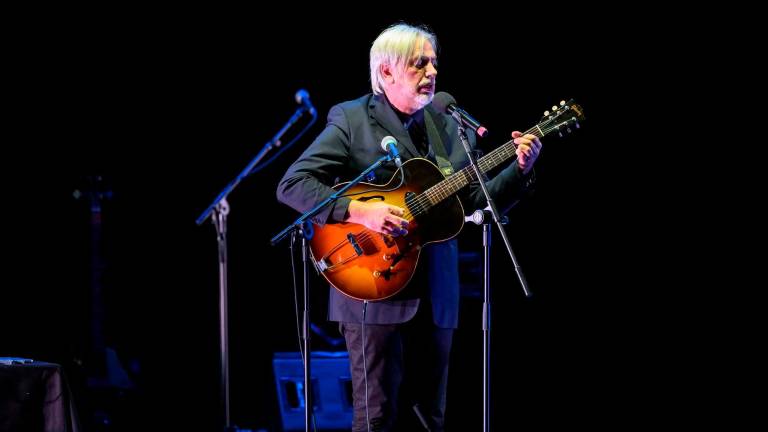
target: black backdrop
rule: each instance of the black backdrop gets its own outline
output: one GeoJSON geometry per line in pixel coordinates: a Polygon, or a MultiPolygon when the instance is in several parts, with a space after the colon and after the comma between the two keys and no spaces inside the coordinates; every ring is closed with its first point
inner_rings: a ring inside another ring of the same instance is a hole
{"type": "MultiPolygon", "coordinates": [[[[271,364],[272,352],[298,349],[287,244],[271,247],[268,240],[298,215],[277,203],[273,192],[282,173],[322,128],[329,106],[368,92],[368,46],[380,31],[403,16],[386,16],[353,20],[262,16],[249,23],[226,21],[195,17],[127,20],[105,15],[97,22],[67,24],[26,33],[17,89],[21,95],[13,116],[21,131],[7,163],[22,168],[11,175],[6,227],[12,251],[7,259],[8,313],[3,315],[5,353],[63,363],[75,378],[84,372],[77,362],[87,345],[90,281],[88,204],[71,196],[87,176],[100,175],[113,194],[103,211],[107,340],[121,355],[139,363],[139,390],[115,425],[193,425],[215,431],[218,420],[218,346],[216,245],[213,225],[195,226],[195,220],[295,111],[294,92],[305,87],[322,117],[306,136],[268,168],[244,180],[229,198],[231,391],[233,423],[249,427],[275,427],[279,422],[271,364]]],[[[621,424],[631,419],[636,391],[650,372],[630,371],[632,364],[645,357],[636,306],[642,294],[639,266],[629,260],[626,246],[638,232],[618,221],[626,215],[629,187],[617,184],[624,169],[616,123],[628,108],[624,96],[636,97],[643,89],[628,85],[626,58],[644,55],[632,31],[619,24],[532,22],[527,26],[510,24],[526,20],[496,16],[482,22],[456,18],[417,18],[408,22],[430,24],[441,45],[438,84],[493,132],[483,145],[489,150],[506,141],[511,131],[529,129],[554,102],[575,97],[588,115],[581,130],[563,139],[548,137],[538,166],[538,194],[512,211],[508,233],[535,296],[525,300],[497,235],[492,266],[494,297],[493,368],[494,426],[530,423],[621,424]],[[589,35],[578,26],[593,26],[589,35]]],[[[448,415],[456,430],[481,426],[482,335],[479,299],[467,296],[455,346],[448,415]]],[[[312,320],[330,332],[334,327],[324,323],[326,286],[314,278],[312,320]]],[[[460,238],[467,250],[478,250],[479,228],[467,227],[460,238]]],[[[80,393],[82,411],[97,403],[80,393]]]]}

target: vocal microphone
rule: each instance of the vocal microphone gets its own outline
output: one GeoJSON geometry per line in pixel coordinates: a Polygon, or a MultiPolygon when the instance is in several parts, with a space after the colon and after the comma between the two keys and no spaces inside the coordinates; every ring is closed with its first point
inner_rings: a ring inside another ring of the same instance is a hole
{"type": "Polygon", "coordinates": [[[457,115],[463,125],[474,130],[478,136],[483,137],[488,135],[489,131],[465,111],[456,105],[456,100],[449,94],[445,92],[439,92],[434,95],[432,103],[433,105],[438,111],[443,112],[453,117],[457,115]]]}
{"type": "Polygon", "coordinates": [[[388,153],[390,157],[395,163],[398,169],[402,166],[402,162],[399,153],[397,149],[397,142],[395,138],[391,136],[385,136],[381,142],[381,147],[388,153]]]}
{"type": "Polygon", "coordinates": [[[305,89],[301,89],[296,92],[295,97],[296,102],[302,106],[302,108],[310,113],[310,115],[315,116],[316,114],[316,110],[312,105],[310,100],[309,93],[305,89]]]}

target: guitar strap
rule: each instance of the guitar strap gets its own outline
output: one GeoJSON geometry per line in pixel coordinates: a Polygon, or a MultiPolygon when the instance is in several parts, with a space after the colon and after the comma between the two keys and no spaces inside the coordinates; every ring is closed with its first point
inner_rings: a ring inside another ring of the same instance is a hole
{"type": "Polygon", "coordinates": [[[444,176],[448,176],[454,173],[454,170],[449,160],[440,134],[435,125],[430,113],[425,109],[424,114],[425,125],[428,139],[434,152],[438,167],[444,176]]]}

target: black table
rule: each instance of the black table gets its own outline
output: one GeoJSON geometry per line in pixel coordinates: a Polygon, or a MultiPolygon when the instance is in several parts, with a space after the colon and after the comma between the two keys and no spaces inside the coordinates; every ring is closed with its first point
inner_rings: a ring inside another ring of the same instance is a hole
{"type": "Polygon", "coordinates": [[[57,432],[79,432],[80,428],[70,389],[60,365],[41,361],[15,362],[8,364],[0,363],[0,432],[10,431],[19,432],[34,431],[57,432]]]}

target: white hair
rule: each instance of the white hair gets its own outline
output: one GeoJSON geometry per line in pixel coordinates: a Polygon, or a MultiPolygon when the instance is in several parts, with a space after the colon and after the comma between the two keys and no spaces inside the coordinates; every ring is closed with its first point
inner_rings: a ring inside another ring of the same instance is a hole
{"type": "Polygon", "coordinates": [[[393,67],[398,67],[404,70],[408,64],[408,60],[416,54],[423,52],[425,42],[429,41],[436,52],[438,50],[436,36],[425,26],[418,27],[400,23],[389,27],[380,34],[372,44],[370,52],[370,63],[371,85],[374,94],[379,95],[384,93],[384,80],[381,74],[381,64],[387,64],[393,67]]]}

